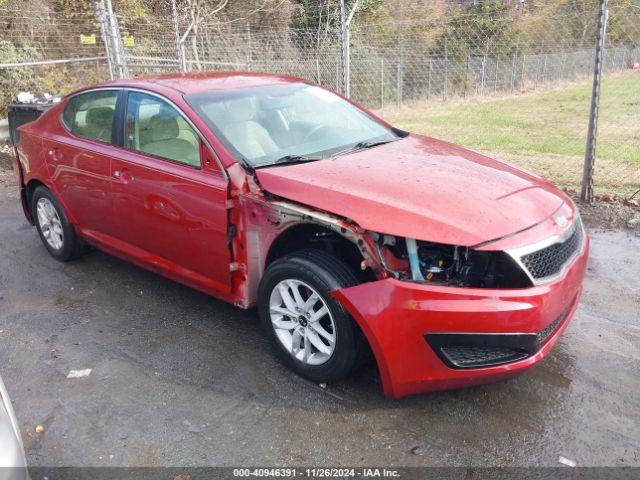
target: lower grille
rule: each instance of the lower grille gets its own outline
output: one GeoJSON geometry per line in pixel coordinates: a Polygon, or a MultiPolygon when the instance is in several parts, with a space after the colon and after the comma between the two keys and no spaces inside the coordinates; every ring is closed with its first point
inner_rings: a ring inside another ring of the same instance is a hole
{"type": "Polygon", "coordinates": [[[426,341],[442,361],[449,367],[459,369],[490,367],[519,361],[537,353],[564,321],[575,302],[575,298],[548,326],[536,333],[497,334],[485,333],[430,333],[425,335],[426,341]]]}
{"type": "Polygon", "coordinates": [[[546,327],[542,330],[537,333],[537,340],[540,345],[544,344],[546,341],[561,323],[563,321],[569,310],[570,306],[563,310],[559,316],[555,319],[546,327]]]}
{"type": "Polygon", "coordinates": [[[441,349],[442,354],[447,357],[451,364],[460,368],[467,368],[497,365],[517,361],[526,358],[530,354],[525,351],[501,347],[477,346],[453,346],[451,347],[445,347],[441,349]]]}

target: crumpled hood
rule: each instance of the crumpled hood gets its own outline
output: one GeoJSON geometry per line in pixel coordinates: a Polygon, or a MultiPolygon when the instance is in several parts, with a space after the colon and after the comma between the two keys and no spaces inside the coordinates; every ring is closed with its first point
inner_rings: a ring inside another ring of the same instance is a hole
{"type": "Polygon", "coordinates": [[[403,139],[377,147],[350,154],[313,162],[286,166],[275,166],[258,170],[257,175],[262,187],[272,194],[353,220],[364,229],[400,236],[442,243],[469,246],[495,239],[531,227],[552,215],[564,202],[563,194],[548,182],[514,167],[452,144],[422,136],[411,135],[403,139]]]}

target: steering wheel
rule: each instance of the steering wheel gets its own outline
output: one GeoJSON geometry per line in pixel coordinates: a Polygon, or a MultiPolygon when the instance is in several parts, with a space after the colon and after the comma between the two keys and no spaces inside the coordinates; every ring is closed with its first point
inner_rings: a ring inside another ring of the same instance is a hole
{"type": "Polygon", "coordinates": [[[327,125],[319,124],[321,125],[317,125],[310,130],[304,137],[302,142],[305,143],[309,141],[316,135],[324,129],[331,128],[327,125]]]}

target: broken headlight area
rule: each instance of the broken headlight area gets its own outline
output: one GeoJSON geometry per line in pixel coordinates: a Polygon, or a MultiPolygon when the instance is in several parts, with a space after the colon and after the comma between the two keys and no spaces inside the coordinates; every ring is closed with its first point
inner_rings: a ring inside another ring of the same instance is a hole
{"type": "Polygon", "coordinates": [[[448,245],[373,233],[372,237],[376,244],[381,261],[385,269],[398,279],[450,286],[474,288],[525,288],[533,286],[530,279],[518,264],[507,253],[500,251],[479,251],[468,247],[448,245]]]}

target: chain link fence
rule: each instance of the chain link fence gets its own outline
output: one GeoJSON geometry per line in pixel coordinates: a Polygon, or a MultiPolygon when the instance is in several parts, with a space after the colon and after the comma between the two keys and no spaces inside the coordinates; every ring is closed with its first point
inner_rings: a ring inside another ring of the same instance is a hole
{"type": "MultiPolygon", "coordinates": [[[[353,100],[378,110],[400,127],[463,144],[524,166],[567,188],[580,190],[589,122],[598,17],[597,0],[592,11],[524,10],[498,4],[472,14],[460,8],[432,20],[359,23],[357,12],[349,29],[349,49],[345,58],[339,27],[327,26],[309,29],[268,29],[242,20],[223,22],[206,19],[193,23],[187,11],[178,10],[170,0],[165,1],[155,15],[119,16],[109,0],[103,0],[67,15],[51,11],[39,12],[36,23],[31,13],[0,8],[0,100],[4,106],[18,91],[32,89],[64,93],[83,85],[112,78],[184,71],[257,71],[298,76],[339,91],[348,91],[353,100]],[[347,86],[342,72],[348,63],[347,86]]],[[[640,187],[640,6],[630,1],[610,1],[603,64],[599,127],[593,181],[596,193],[631,197],[640,187]]]]}

